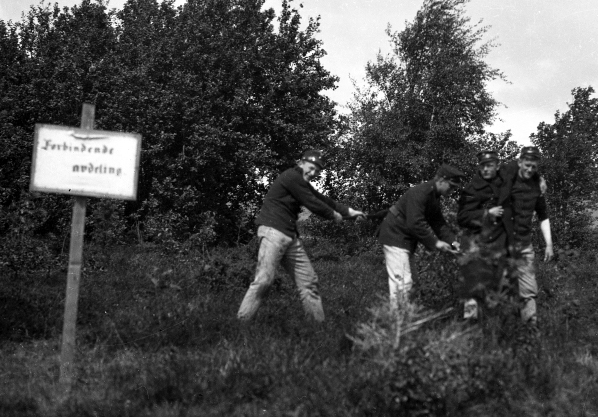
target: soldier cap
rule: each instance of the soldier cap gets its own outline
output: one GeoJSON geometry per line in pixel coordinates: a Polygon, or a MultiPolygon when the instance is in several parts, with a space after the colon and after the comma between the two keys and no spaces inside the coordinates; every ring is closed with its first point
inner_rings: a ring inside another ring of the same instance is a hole
{"type": "Polygon", "coordinates": [[[498,162],[499,160],[498,154],[496,151],[490,150],[483,150],[477,154],[478,162],[479,164],[483,164],[487,162],[492,162],[490,161],[498,162]]]}
{"type": "Polygon", "coordinates": [[[456,168],[451,166],[447,164],[443,164],[438,170],[436,174],[437,177],[442,178],[446,180],[450,183],[454,185],[461,185],[462,180],[465,176],[465,174],[456,168]]]}
{"type": "Polygon", "coordinates": [[[301,160],[313,163],[321,169],[324,169],[324,162],[322,154],[322,152],[318,150],[308,150],[303,153],[301,160]]]}
{"type": "Polygon", "coordinates": [[[521,152],[520,159],[526,158],[527,159],[537,160],[541,159],[541,155],[539,150],[537,146],[533,146],[522,147],[521,152]]]}

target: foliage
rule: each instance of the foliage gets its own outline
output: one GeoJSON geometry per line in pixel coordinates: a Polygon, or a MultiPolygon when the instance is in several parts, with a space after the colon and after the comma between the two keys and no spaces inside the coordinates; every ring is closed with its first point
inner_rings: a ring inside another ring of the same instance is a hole
{"type": "Polygon", "coordinates": [[[347,130],[339,133],[336,165],[338,186],[343,186],[349,195],[357,195],[367,209],[387,207],[412,185],[432,178],[437,167],[443,162],[461,166],[471,165],[471,160],[466,158],[480,150],[474,138],[484,134],[484,126],[493,120],[497,103],[486,89],[487,82],[504,77],[483,60],[493,46],[492,42],[480,43],[489,28],[471,24],[463,9],[466,0],[426,0],[413,21],[408,23],[402,32],[387,30],[394,52],[388,57],[380,56],[366,67],[366,88],[357,92],[347,130]]]}
{"type": "MultiPolygon", "coordinates": [[[[328,136],[335,124],[333,103],[320,92],[334,87],[337,79],[322,67],[320,59],[326,54],[316,37],[320,22],[311,18],[303,30],[300,14],[285,0],[277,20],[272,9],[262,10],[263,0],[190,0],[182,7],[175,9],[171,1],[128,0],[121,11],[108,10],[104,0],[82,0],[80,5],[61,9],[57,6],[33,6],[21,22],[0,22],[0,136],[4,151],[0,157],[0,204],[4,211],[28,198],[32,135],[35,122],[77,126],[81,102],[96,104],[96,129],[141,133],[143,139],[137,202],[129,202],[119,210],[119,220],[111,232],[115,239],[122,239],[123,224],[131,229],[153,222],[174,231],[174,239],[181,241],[212,227],[221,241],[247,240],[247,214],[254,215],[265,192],[265,181],[287,167],[307,147],[324,148],[330,146],[328,136]]],[[[52,217],[61,221],[69,215],[69,205],[54,205],[55,197],[40,197],[38,202],[52,217]]],[[[106,203],[90,203],[87,212],[106,209],[106,203]]],[[[149,239],[158,234],[150,231],[145,238],[149,239]]]]}
{"type": "MultiPolygon", "coordinates": [[[[57,266],[50,271],[0,273],[3,298],[0,373],[12,383],[0,386],[0,409],[4,415],[82,416],[163,415],[299,416],[430,415],[581,415],[598,412],[598,365],[595,328],[598,323],[593,297],[596,287],[596,255],[572,250],[554,263],[539,266],[539,300],[540,335],[535,343],[527,343],[515,315],[487,315],[478,325],[468,325],[456,320],[456,312],[440,315],[435,308],[453,297],[443,289],[421,292],[396,315],[388,310],[386,273],[378,249],[349,256],[343,250],[333,251],[331,241],[310,238],[305,241],[320,276],[327,321],[320,326],[305,321],[294,285],[281,270],[255,322],[243,326],[234,316],[255,269],[257,242],[244,246],[205,250],[187,243],[174,250],[153,244],[123,247],[92,245],[87,253],[80,294],[78,329],[77,382],[68,397],[63,395],[57,382],[59,339],[66,272],[57,266]]],[[[455,280],[455,263],[438,255],[421,278],[423,287],[455,280]]]]}
{"type": "Polygon", "coordinates": [[[537,133],[531,135],[531,141],[542,150],[542,175],[547,179],[551,225],[555,233],[555,240],[564,246],[569,244],[579,247],[592,245],[591,236],[591,220],[590,213],[596,211],[598,207],[596,175],[598,174],[598,99],[591,97],[594,92],[592,87],[576,88],[572,90],[573,102],[568,104],[569,110],[562,114],[558,110],[555,114],[555,120],[553,124],[543,122],[538,125],[537,133]]]}
{"type": "Polygon", "coordinates": [[[509,380],[513,365],[509,350],[499,350],[475,354],[477,336],[471,334],[473,329],[465,329],[455,323],[440,330],[431,331],[421,330],[419,336],[413,336],[406,327],[416,319],[425,320],[427,316],[413,305],[404,304],[398,312],[391,312],[386,308],[372,310],[372,319],[358,329],[355,340],[358,350],[364,358],[376,364],[369,377],[353,388],[355,399],[366,414],[391,415],[456,415],[465,409],[467,403],[487,400],[494,396],[501,397],[502,393],[494,387],[494,383],[507,384],[515,382],[509,380]]]}

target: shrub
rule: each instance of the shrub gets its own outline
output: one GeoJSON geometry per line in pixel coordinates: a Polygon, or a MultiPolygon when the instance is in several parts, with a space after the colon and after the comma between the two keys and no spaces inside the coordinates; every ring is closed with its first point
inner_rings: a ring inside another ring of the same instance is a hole
{"type": "Polygon", "coordinates": [[[501,349],[495,346],[480,349],[481,329],[474,327],[465,327],[460,323],[451,321],[442,325],[433,322],[434,314],[406,301],[397,311],[391,311],[386,303],[371,309],[372,318],[359,326],[353,339],[358,353],[362,359],[371,365],[361,380],[351,388],[353,402],[367,415],[455,415],[474,404],[491,399],[505,400],[505,392],[499,387],[517,382],[513,372],[515,365],[514,357],[510,349],[501,349]]]}

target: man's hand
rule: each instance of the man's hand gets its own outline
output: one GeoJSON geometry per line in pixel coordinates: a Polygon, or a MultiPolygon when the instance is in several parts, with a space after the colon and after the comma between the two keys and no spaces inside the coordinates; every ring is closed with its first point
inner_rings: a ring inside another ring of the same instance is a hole
{"type": "Polygon", "coordinates": [[[495,206],[488,210],[489,215],[494,219],[501,217],[503,216],[504,210],[501,206],[495,206]]]}
{"type": "Polygon", "coordinates": [[[541,192],[541,195],[543,195],[546,193],[547,189],[547,185],[546,181],[542,175],[540,178],[540,182],[539,184],[541,192]]]}
{"type": "Polygon", "coordinates": [[[348,211],[349,217],[355,217],[358,219],[356,220],[364,219],[366,214],[361,211],[352,209],[353,208],[349,208],[348,211]]]}
{"type": "Polygon", "coordinates": [[[442,252],[452,252],[453,250],[450,244],[446,242],[439,240],[438,240],[435,245],[436,249],[442,252]]]}
{"type": "Polygon", "coordinates": [[[342,215],[336,211],[334,211],[334,222],[339,223],[341,223],[343,219],[342,215]]]}
{"type": "Polygon", "coordinates": [[[461,251],[460,242],[456,241],[454,241],[451,245],[453,249],[457,252],[459,252],[461,251]]]}
{"type": "Polygon", "coordinates": [[[544,261],[547,262],[549,262],[554,257],[553,246],[551,245],[547,245],[545,251],[544,261]]]}

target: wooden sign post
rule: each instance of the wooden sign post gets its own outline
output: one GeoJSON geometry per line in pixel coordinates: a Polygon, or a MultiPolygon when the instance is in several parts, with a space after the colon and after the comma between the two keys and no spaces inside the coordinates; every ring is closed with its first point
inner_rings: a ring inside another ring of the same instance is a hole
{"type": "MultiPolygon", "coordinates": [[[[74,375],[74,358],[76,343],[76,325],[78,301],[79,288],[82,266],[84,232],[86,209],[86,197],[79,196],[75,196],[74,201],[70,244],[64,319],[63,326],[62,344],[60,362],[60,383],[64,385],[66,389],[70,389],[74,375]]],[[[85,129],[92,130],[94,127],[95,115],[95,106],[85,103],[82,110],[81,129],[85,129]]]]}
{"type": "Polygon", "coordinates": [[[76,325],[78,298],[83,259],[83,244],[86,209],[86,196],[136,200],[141,136],[137,134],[93,130],[95,117],[95,105],[84,103],[80,129],[70,127],[36,124],[30,190],[35,191],[60,193],[74,195],[74,203],[71,230],[71,235],[60,365],[60,381],[66,391],[70,390],[75,376],[74,365],[76,342],[76,325]]]}

